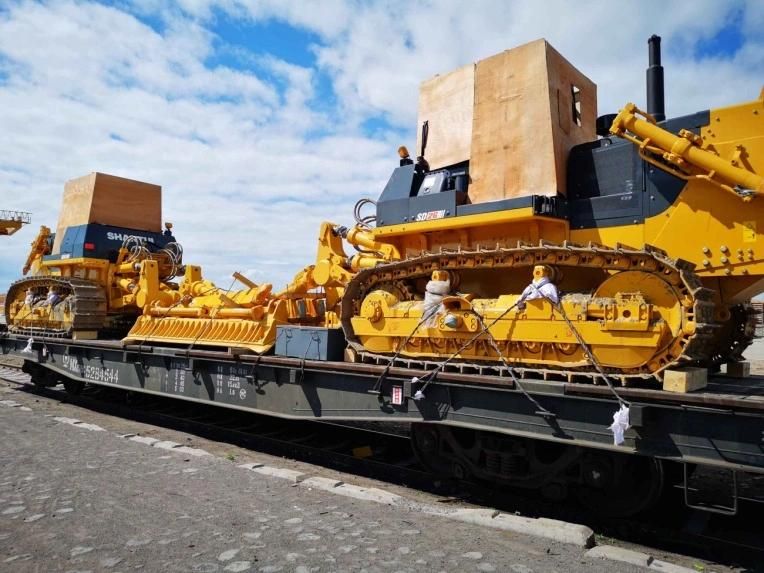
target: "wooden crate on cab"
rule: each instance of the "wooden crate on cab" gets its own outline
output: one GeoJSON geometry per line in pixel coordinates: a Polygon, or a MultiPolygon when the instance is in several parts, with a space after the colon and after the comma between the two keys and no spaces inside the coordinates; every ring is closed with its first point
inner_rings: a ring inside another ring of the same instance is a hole
{"type": "MultiPolygon", "coordinates": [[[[568,151],[575,145],[596,139],[595,122],[597,107],[595,84],[575,68],[544,40],[537,40],[426,81],[421,85],[418,115],[419,125],[428,120],[430,133],[426,156],[433,169],[469,161],[471,181],[469,195],[472,204],[535,195],[553,196],[566,193],[566,163],[568,151]]],[[[417,152],[422,147],[420,131],[417,152]]]]}
{"type": "Polygon", "coordinates": [[[475,97],[470,167],[471,179],[470,200],[476,203],[534,195],[554,196],[565,193],[567,151],[575,145],[595,140],[596,88],[594,83],[577,70],[544,40],[538,40],[478,62],[476,66],[475,97]]]}
{"type": "Polygon", "coordinates": [[[162,228],[161,193],[161,186],[106,174],[95,172],[88,175],[67,181],[65,185],[62,205],[57,225],[57,231],[52,252],[57,254],[66,228],[91,223],[96,223],[141,231],[161,232],[162,228]]]}
{"type": "Polygon", "coordinates": [[[420,154],[422,141],[421,125],[428,120],[429,133],[426,157],[431,169],[437,169],[461,163],[469,159],[472,139],[475,69],[475,64],[469,64],[444,75],[439,75],[420,84],[418,111],[417,149],[415,155],[420,154]]]}

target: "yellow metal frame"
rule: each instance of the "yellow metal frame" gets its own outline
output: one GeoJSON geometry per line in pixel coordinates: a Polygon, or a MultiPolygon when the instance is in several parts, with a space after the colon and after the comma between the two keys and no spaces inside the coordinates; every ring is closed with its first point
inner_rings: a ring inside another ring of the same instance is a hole
{"type": "Polygon", "coordinates": [[[31,219],[30,213],[17,211],[0,210],[0,236],[5,236],[12,235],[18,231],[24,224],[30,223],[31,219]]]}
{"type": "Polygon", "coordinates": [[[663,249],[672,257],[694,263],[698,274],[708,286],[718,293],[718,301],[727,304],[740,303],[764,291],[764,196],[760,196],[764,179],[764,93],[762,99],[710,111],[710,125],[701,128],[700,136],[692,141],[669,133],[647,120],[623,119],[623,115],[634,114],[635,108],[626,106],[614,124],[614,131],[619,135],[623,129],[640,131],[641,136],[635,143],[648,141],[649,145],[661,149],[668,148],[676,157],[660,168],[678,168],[675,160],[679,158],[687,183],[677,199],[667,210],[636,224],[585,229],[570,229],[570,240],[580,243],[593,242],[608,245],[619,243],[635,248],[650,245],[663,249]],[[676,145],[681,138],[689,145],[676,145]]]}
{"type": "Polygon", "coordinates": [[[425,232],[429,233],[434,232],[468,228],[472,229],[525,221],[534,221],[540,219],[556,220],[551,218],[545,218],[534,214],[532,206],[522,208],[453,217],[447,217],[439,219],[386,226],[373,229],[372,234],[377,239],[425,232]]]}

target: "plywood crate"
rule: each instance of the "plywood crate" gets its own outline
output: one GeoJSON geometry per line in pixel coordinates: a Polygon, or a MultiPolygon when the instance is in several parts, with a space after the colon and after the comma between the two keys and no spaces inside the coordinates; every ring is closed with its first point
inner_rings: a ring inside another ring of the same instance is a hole
{"type": "Polygon", "coordinates": [[[52,253],[57,254],[66,228],[91,223],[97,223],[141,231],[160,232],[162,228],[161,195],[161,186],[101,173],[95,172],[88,175],[68,181],[65,186],[52,253]]]}
{"type": "Polygon", "coordinates": [[[475,64],[469,64],[446,74],[437,76],[420,84],[418,112],[417,147],[415,155],[420,153],[422,142],[422,125],[427,120],[429,128],[428,143],[425,154],[431,169],[436,169],[456,164],[469,159],[472,139],[475,69],[475,64]]]}
{"type": "Polygon", "coordinates": [[[420,90],[418,117],[420,130],[423,121],[428,120],[430,131],[426,155],[432,170],[469,160],[471,181],[469,194],[472,204],[525,196],[565,194],[566,164],[569,149],[575,145],[596,139],[596,85],[568,62],[544,40],[537,40],[424,82],[420,90]]]}

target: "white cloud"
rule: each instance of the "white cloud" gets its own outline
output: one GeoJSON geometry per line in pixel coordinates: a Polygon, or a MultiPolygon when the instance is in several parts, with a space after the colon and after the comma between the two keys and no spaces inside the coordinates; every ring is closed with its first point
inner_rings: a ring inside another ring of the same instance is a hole
{"type": "MultiPolygon", "coordinates": [[[[300,266],[311,261],[320,220],[328,216],[347,221],[357,194],[376,194],[390,166],[385,157],[390,145],[361,137],[310,108],[309,102],[314,96],[314,71],[263,54],[257,58],[261,72],[204,66],[213,49],[213,34],[194,21],[173,19],[161,35],[126,12],[103,6],[83,3],[19,4],[0,14],[0,50],[8,75],[0,90],[4,137],[0,142],[0,185],[3,207],[33,211],[35,224],[55,225],[63,183],[70,178],[96,170],[163,184],[165,218],[175,221],[177,237],[185,244],[188,261],[202,264],[207,275],[224,282],[231,271],[264,263],[263,272],[279,285],[287,281],[300,266]],[[325,135],[307,137],[318,129],[325,135]]],[[[21,266],[35,229],[30,228],[0,243],[4,287],[21,266]]]]}
{"type": "MultiPolygon", "coordinates": [[[[677,115],[735,102],[741,97],[756,97],[764,68],[761,58],[745,57],[746,47],[752,54],[761,53],[763,41],[761,31],[764,10],[756,0],[723,3],[712,0],[690,2],[666,2],[659,0],[618,3],[589,0],[576,3],[558,0],[539,3],[475,0],[467,11],[460,0],[367,2],[336,0],[332,3],[229,0],[216,8],[261,22],[274,19],[312,31],[323,39],[315,48],[319,66],[333,77],[333,85],[349,120],[361,121],[371,115],[380,115],[409,130],[416,117],[416,91],[421,80],[542,36],[599,85],[600,112],[615,111],[628,100],[643,102],[647,36],[656,33],[663,36],[669,114],[677,115]],[[697,49],[738,17],[745,45],[739,54],[696,59],[697,49]],[[697,86],[717,78],[730,81],[711,93],[697,86]]],[[[201,19],[211,17],[211,2],[195,0],[185,9],[201,19]]]]}
{"type": "MultiPolygon", "coordinates": [[[[174,222],[188,261],[203,265],[206,274],[226,287],[233,269],[281,285],[313,257],[320,220],[349,224],[355,199],[378,195],[395,161],[395,149],[402,132],[413,143],[418,83],[433,75],[542,36],[599,85],[600,111],[613,111],[627,100],[643,101],[647,37],[654,32],[664,36],[668,113],[675,115],[755,97],[761,88],[764,10],[759,2],[729,4],[706,0],[691,3],[645,2],[563,2],[531,3],[477,0],[467,9],[457,0],[372,2],[335,0],[318,2],[182,0],[174,4],[152,0],[127,0],[119,8],[72,0],[47,3],[15,2],[0,10],[0,207],[33,211],[35,224],[55,225],[64,180],[96,170],[163,184],[165,217],[174,222]],[[214,32],[219,12],[259,24],[276,20],[313,33],[316,67],[304,67],[264,52],[248,53],[240,46],[232,47],[214,32]],[[737,17],[742,18],[743,47],[735,54],[697,59],[697,48],[737,17]],[[358,125],[375,115],[387,118],[395,128],[368,138],[358,125]],[[328,109],[316,89],[321,75],[328,75],[337,100],[336,109],[328,109]],[[220,52],[234,53],[243,64],[240,68],[210,64],[220,52]],[[156,29],[142,22],[134,13],[162,22],[156,29]]],[[[0,290],[22,265],[34,228],[0,242],[0,290]]]]}
{"type": "MultiPolygon", "coordinates": [[[[365,3],[357,0],[314,0],[285,2],[281,0],[229,0],[220,7],[257,20],[267,20],[273,18],[281,19],[294,26],[313,31],[327,38],[333,38],[342,33],[353,24],[365,3]]],[[[189,0],[198,4],[202,4],[204,0],[189,0]]]]}
{"type": "MultiPolygon", "coordinates": [[[[338,40],[318,48],[319,61],[333,76],[341,98],[349,108],[359,114],[384,113],[399,125],[411,125],[415,118],[416,89],[422,80],[527,41],[545,37],[569,60],[599,85],[600,112],[614,111],[628,100],[644,100],[644,70],[646,66],[646,40],[653,32],[663,36],[669,111],[677,115],[717,105],[732,103],[760,80],[764,66],[760,60],[730,58],[697,62],[693,57],[697,46],[710,38],[738,12],[760,10],[755,4],[722,3],[711,0],[682,3],[649,1],[636,3],[578,2],[511,3],[501,0],[475,1],[466,11],[462,2],[454,0],[431,3],[406,2],[364,5],[354,17],[352,25],[338,40]],[[698,86],[713,78],[718,68],[725,68],[724,76],[735,81],[727,91],[698,90],[698,86]],[[733,88],[738,94],[729,99],[733,88]]],[[[762,42],[761,28],[744,29],[750,42],[762,42]]]]}

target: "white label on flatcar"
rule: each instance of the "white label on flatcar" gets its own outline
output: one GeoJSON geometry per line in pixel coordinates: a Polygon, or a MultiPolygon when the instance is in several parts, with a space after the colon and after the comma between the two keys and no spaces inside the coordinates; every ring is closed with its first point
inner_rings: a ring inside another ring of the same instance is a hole
{"type": "Polygon", "coordinates": [[[183,394],[185,391],[185,380],[186,370],[182,367],[174,370],[173,372],[174,374],[171,387],[170,387],[173,392],[183,394]]]}
{"type": "Polygon", "coordinates": [[[68,355],[64,355],[62,360],[64,368],[79,375],[82,375],[82,369],[76,357],[68,355]]]}
{"type": "Polygon", "coordinates": [[[393,405],[403,405],[403,388],[400,386],[392,386],[392,401],[393,405]]]}
{"type": "Polygon", "coordinates": [[[215,384],[215,397],[222,396],[224,391],[223,389],[224,383],[224,365],[216,365],[215,384]]]}
{"type": "Polygon", "coordinates": [[[119,379],[119,373],[117,369],[113,368],[85,365],[83,372],[83,376],[85,379],[102,383],[117,384],[119,379]]]}

